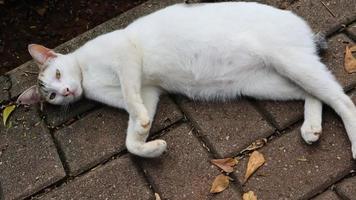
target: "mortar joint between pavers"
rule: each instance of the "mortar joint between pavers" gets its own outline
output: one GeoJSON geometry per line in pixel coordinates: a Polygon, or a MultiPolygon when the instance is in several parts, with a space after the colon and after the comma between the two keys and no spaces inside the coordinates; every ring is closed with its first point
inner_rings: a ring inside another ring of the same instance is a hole
{"type": "Polygon", "coordinates": [[[338,24],[334,26],[333,26],[327,30],[325,34],[327,40],[328,39],[329,39],[337,35],[338,34],[342,33],[346,35],[346,36],[352,40],[352,38],[348,37],[347,32],[346,34],[347,30],[346,32],[347,26],[348,26],[355,22],[356,20],[355,18],[354,20],[344,21],[346,22],[341,22],[338,24]]]}
{"type": "Polygon", "coordinates": [[[350,178],[356,176],[356,172],[355,170],[351,170],[351,172],[334,183],[333,184],[333,191],[343,200],[353,200],[351,199],[350,199],[343,194],[343,192],[341,192],[338,188],[337,184],[341,183],[343,181],[348,178],[350,178]]]}
{"type": "Polygon", "coordinates": [[[266,120],[268,124],[275,128],[275,131],[279,130],[280,132],[281,128],[277,122],[271,114],[270,112],[269,112],[264,108],[257,103],[257,100],[252,99],[248,99],[248,103],[253,106],[255,110],[266,120]]]}
{"type": "Polygon", "coordinates": [[[350,33],[347,28],[349,28],[349,26],[354,25],[356,25],[356,18],[354,21],[347,25],[345,32],[345,35],[349,38],[354,42],[356,42],[356,36],[350,33]]]}
{"type": "MultiPolygon", "coordinates": [[[[53,184],[41,189],[41,190],[25,198],[24,200],[29,200],[36,199],[36,197],[39,197],[44,194],[56,188],[58,188],[70,182],[75,179],[79,178],[94,170],[99,167],[128,153],[127,150],[123,150],[121,151],[116,153],[105,160],[89,168],[74,176],[70,176],[68,171],[67,170],[68,168],[63,164],[66,174],[67,175],[60,180],[54,183],[53,184]]],[[[60,154],[59,153],[62,163],[63,163],[62,159],[60,154]]],[[[53,135],[53,133],[50,134],[53,135]]]]}
{"type": "Polygon", "coordinates": [[[142,176],[147,184],[148,184],[150,189],[153,194],[156,193],[158,193],[162,199],[164,199],[161,194],[163,193],[159,190],[157,184],[155,184],[154,180],[147,172],[146,174],[146,170],[144,170],[140,161],[138,158],[139,157],[131,157],[135,166],[137,170],[142,176]]]}

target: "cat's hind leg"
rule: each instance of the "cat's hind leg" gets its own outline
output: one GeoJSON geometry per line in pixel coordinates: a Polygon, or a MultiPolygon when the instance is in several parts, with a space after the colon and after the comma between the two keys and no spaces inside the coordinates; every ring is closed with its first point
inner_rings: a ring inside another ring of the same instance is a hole
{"type": "Polygon", "coordinates": [[[319,138],[321,134],[322,130],[322,124],[321,126],[322,120],[322,102],[315,98],[310,96],[311,95],[307,95],[305,99],[304,117],[304,121],[301,128],[301,133],[302,137],[306,143],[311,144],[317,141],[319,138]]]}
{"type": "Polygon", "coordinates": [[[259,70],[249,75],[249,78],[257,81],[251,81],[254,83],[249,85],[243,90],[243,94],[257,98],[261,99],[284,100],[305,100],[304,111],[304,120],[303,124],[301,128],[301,135],[307,144],[311,144],[319,139],[322,129],[322,102],[314,97],[310,95],[303,89],[291,81],[287,78],[280,75],[274,70],[259,70]]]}
{"type": "Polygon", "coordinates": [[[283,49],[277,54],[273,55],[270,59],[275,70],[280,74],[287,77],[309,93],[327,104],[334,109],[337,114],[341,117],[350,140],[351,141],[353,158],[356,159],[356,107],[348,96],[344,93],[343,89],[323,63],[320,62],[319,57],[309,52],[304,51],[307,49],[283,49]]]}

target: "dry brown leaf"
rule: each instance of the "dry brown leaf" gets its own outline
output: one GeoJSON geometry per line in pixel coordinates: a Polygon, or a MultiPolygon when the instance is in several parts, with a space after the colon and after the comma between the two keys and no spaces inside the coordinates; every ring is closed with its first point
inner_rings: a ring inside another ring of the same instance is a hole
{"type": "Polygon", "coordinates": [[[251,151],[256,150],[262,147],[267,143],[267,139],[265,138],[261,138],[263,139],[259,139],[254,142],[245,149],[243,150],[246,151],[251,151]]]}
{"type": "Polygon", "coordinates": [[[350,47],[346,46],[345,52],[344,65],[345,69],[348,73],[352,73],[356,72],[356,59],[354,56],[353,58],[352,52],[356,52],[356,45],[350,47]]]}
{"type": "Polygon", "coordinates": [[[214,159],[210,161],[210,162],[218,167],[224,171],[228,173],[230,173],[234,171],[233,167],[239,162],[236,159],[232,158],[225,158],[223,159],[214,159]]]}
{"type": "Polygon", "coordinates": [[[244,182],[246,182],[251,175],[261,166],[265,163],[265,160],[264,155],[257,151],[254,151],[251,155],[249,159],[246,171],[245,176],[244,182]]]}
{"type": "Polygon", "coordinates": [[[257,198],[253,191],[249,191],[249,192],[243,194],[243,200],[257,200],[257,198]]]}
{"type": "Polygon", "coordinates": [[[225,190],[229,185],[230,177],[228,176],[226,176],[222,174],[218,175],[215,179],[212,184],[212,186],[210,190],[210,193],[219,193],[225,190]]]}

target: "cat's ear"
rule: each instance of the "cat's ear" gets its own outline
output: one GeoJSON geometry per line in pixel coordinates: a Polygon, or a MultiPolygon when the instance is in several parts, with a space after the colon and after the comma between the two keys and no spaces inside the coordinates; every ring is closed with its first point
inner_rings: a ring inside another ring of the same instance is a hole
{"type": "Polygon", "coordinates": [[[26,90],[18,97],[17,102],[19,104],[24,104],[29,105],[37,103],[41,101],[41,99],[40,95],[38,91],[37,85],[33,85],[35,86],[32,86],[26,90]]]}
{"type": "Polygon", "coordinates": [[[58,57],[57,56],[57,54],[52,50],[45,47],[41,45],[35,44],[32,44],[28,45],[28,50],[30,54],[33,58],[39,65],[40,68],[44,66],[42,65],[48,60],[52,58],[58,57]]]}

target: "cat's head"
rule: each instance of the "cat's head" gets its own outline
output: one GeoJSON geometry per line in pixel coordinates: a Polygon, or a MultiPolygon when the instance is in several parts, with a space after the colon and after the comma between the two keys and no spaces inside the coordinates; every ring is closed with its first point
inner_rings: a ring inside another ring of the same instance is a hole
{"type": "Polygon", "coordinates": [[[29,88],[20,95],[17,101],[20,104],[25,104],[30,105],[41,101],[45,101],[52,104],[63,105],[71,103],[79,99],[82,95],[83,91],[81,83],[82,81],[82,76],[80,68],[74,56],[70,54],[64,55],[55,52],[43,46],[35,44],[28,45],[28,51],[36,62],[39,68],[39,72],[37,84],[29,88]]]}

